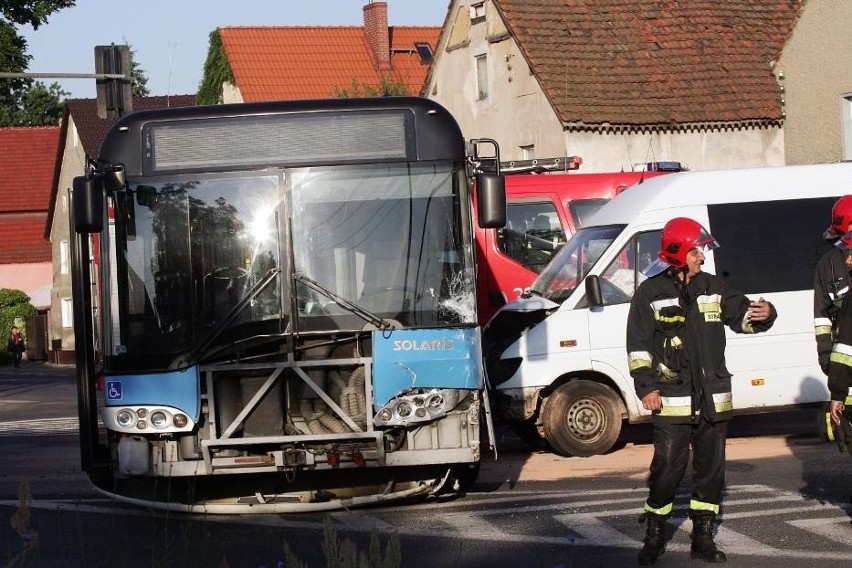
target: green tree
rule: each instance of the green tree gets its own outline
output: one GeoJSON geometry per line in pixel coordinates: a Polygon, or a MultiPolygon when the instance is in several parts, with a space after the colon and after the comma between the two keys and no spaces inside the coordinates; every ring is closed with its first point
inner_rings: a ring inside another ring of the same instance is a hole
{"type": "Polygon", "coordinates": [[[47,126],[57,124],[63,113],[64,105],[63,100],[71,94],[61,89],[59,83],[52,83],[49,87],[40,82],[35,82],[32,87],[23,94],[23,103],[18,123],[33,126],[47,126]]]}
{"type": "MultiPolygon", "coordinates": [[[[30,315],[36,314],[37,310],[30,302],[30,297],[21,290],[4,288],[0,290],[0,332],[2,332],[3,342],[1,350],[5,355],[6,349],[6,340],[13,325],[16,325],[16,319],[20,317],[19,326],[23,331],[26,338],[25,323],[25,318],[30,315]]],[[[7,358],[3,357],[4,362],[8,362],[7,358]]]]}
{"type": "MultiPolygon", "coordinates": [[[[32,57],[27,52],[26,40],[18,32],[18,26],[29,25],[36,29],[45,23],[50,15],[59,10],[73,6],[76,0],[0,0],[0,69],[7,72],[20,73],[25,71],[32,57]]],[[[59,96],[63,94],[57,83],[47,87],[42,83],[25,78],[0,79],[0,126],[57,124],[61,115],[62,110],[59,96]],[[47,109],[59,109],[55,114],[44,115],[38,113],[47,109]],[[54,96],[56,102],[44,100],[54,96]],[[36,89],[36,94],[30,95],[32,89],[36,89]],[[37,118],[36,122],[31,122],[32,118],[37,118]]]]}
{"type": "Polygon", "coordinates": [[[403,96],[408,94],[408,90],[405,84],[400,81],[395,80],[385,74],[381,78],[378,85],[374,86],[365,83],[361,83],[356,79],[353,78],[349,87],[345,88],[341,88],[335,85],[333,89],[333,96],[339,98],[377,97],[378,96],[403,96]]]}

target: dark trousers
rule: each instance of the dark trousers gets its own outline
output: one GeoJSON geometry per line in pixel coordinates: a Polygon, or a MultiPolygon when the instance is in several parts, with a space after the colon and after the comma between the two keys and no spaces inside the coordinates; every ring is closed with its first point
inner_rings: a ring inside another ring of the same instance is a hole
{"type": "Polygon", "coordinates": [[[719,506],[725,477],[725,453],[727,422],[712,423],[701,417],[696,424],[674,424],[658,420],[653,422],[653,432],[654,454],[650,467],[648,505],[655,509],[661,509],[673,503],[676,490],[683,477],[689,461],[691,445],[693,455],[692,459],[693,501],[719,506]]]}
{"type": "Polygon", "coordinates": [[[18,349],[17,349],[12,352],[13,358],[13,363],[15,367],[19,366],[22,359],[22,351],[18,349]]]}

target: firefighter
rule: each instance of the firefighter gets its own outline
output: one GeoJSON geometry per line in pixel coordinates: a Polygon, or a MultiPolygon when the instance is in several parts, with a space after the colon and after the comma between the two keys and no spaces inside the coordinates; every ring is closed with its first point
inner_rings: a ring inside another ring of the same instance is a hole
{"type": "Polygon", "coordinates": [[[644,504],[646,535],[638,559],[640,565],[651,565],[664,552],[666,519],[671,515],[676,490],[686,470],[692,448],[692,496],[688,510],[693,524],[691,557],[711,562],[726,562],[726,556],[715,544],[713,534],[714,520],[719,511],[725,472],[725,451],[727,423],[732,414],[731,376],[725,365],[725,325],[737,333],[759,333],[770,328],[777,315],[773,306],[762,298],[755,302],[728,287],[723,279],[702,271],[706,252],[718,246],[717,241],[696,221],[683,217],[670,220],[663,229],[658,259],[643,272],[649,278],[639,286],[631,302],[626,339],[630,371],[633,378],[635,390],[645,409],[651,411],[654,453],[650,467],[648,500],[644,504]]]}
{"type": "MultiPolygon", "coordinates": [[[[836,436],[842,448],[844,446],[852,453],[852,385],[852,302],[843,301],[840,307],[833,327],[835,340],[831,349],[830,360],[827,371],[830,396],[829,410],[831,418],[836,427],[836,436]]],[[[847,272],[852,268],[852,232],[848,232],[836,241],[835,248],[842,254],[843,266],[847,272]]]]}
{"type": "MultiPolygon", "coordinates": [[[[816,267],[814,282],[814,327],[819,363],[824,373],[828,374],[830,353],[832,349],[836,318],[843,300],[849,289],[851,277],[849,268],[846,264],[847,253],[840,247],[833,247],[821,257],[816,267]]],[[[852,223],[852,195],[846,195],[836,201],[831,212],[831,222],[823,236],[828,240],[835,241],[848,232],[852,223]]]]}

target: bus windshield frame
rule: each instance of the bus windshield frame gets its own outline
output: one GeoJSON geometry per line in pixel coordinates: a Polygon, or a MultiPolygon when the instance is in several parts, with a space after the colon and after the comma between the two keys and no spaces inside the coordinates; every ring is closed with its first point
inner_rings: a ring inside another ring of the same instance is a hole
{"type": "Polygon", "coordinates": [[[102,290],[105,328],[104,362],[106,370],[122,372],[172,368],[209,357],[232,356],[250,345],[265,342],[270,350],[293,333],[359,331],[372,321],[397,323],[406,328],[472,326],[476,323],[474,263],[470,232],[463,164],[445,161],[262,169],[253,171],[171,175],[130,179],[127,189],[113,194],[109,203],[113,211],[108,232],[101,240],[101,257],[112,265],[102,290]]]}

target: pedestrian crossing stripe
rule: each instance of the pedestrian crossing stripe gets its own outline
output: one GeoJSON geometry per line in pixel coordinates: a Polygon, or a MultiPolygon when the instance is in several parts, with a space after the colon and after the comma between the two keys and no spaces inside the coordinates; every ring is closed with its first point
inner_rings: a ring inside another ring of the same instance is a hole
{"type": "Polygon", "coordinates": [[[0,436],[5,435],[42,435],[75,433],[79,431],[79,422],[77,417],[61,417],[59,418],[52,418],[12,421],[0,421],[0,436]]]}

